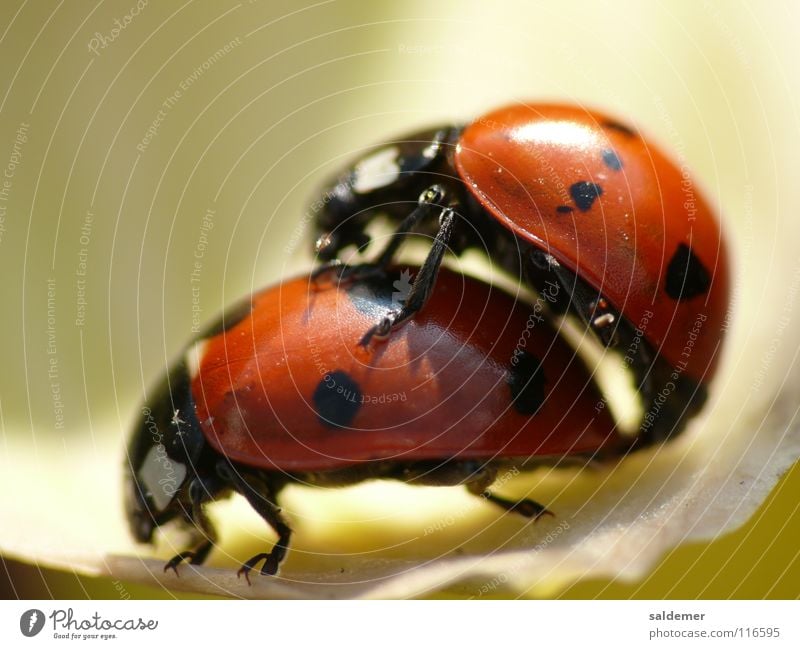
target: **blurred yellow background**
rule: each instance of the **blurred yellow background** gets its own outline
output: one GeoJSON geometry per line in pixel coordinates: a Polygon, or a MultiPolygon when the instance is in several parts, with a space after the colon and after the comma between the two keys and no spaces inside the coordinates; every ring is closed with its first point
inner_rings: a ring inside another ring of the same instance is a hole
{"type": "MultiPolygon", "coordinates": [[[[764,276],[763,303],[782,299],[787,281],[776,262],[800,237],[798,74],[800,6],[791,0],[753,5],[721,1],[509,2],[210,1],[160,3],[132,0],[89,3],[5,0],[0,7],[0,160],[7,182],[0,197],[0,272],[5,317],[0,320],[0,416],[6,457],[64,454],[69,470],[55,476],[39,470],[14,492],[0,495],[17,518],[1,524],[53,517],[53,544],[70,535],[70,526],[110,516],[94,509],[95,497],[70,484],[70,477],[107,460],[117,471],[130,419],[144,392],[185,343],[195,319],[207,320],[236,298],[279,277],[310,267],[305,213],[319,183],[362,149],[388,136],[424,125],[466,120],[488,108],[516,99],[575,101],[619,114],[685,160],[724,215],[742,274],[764,276]],[[41,483],[68,495],[80,516],[47,509],[46,491],[34,494],[41,483]],[[190,281],[199,257],[201,283],[190,281]]],[[[798,552],[800,473],[794,469],[746,527],[715,542],[676,549],[645,581],[631,585],[585,582],[567,589],[565,597],[797,597],[800,593],[798,552]]],[[[11,563],[5,596],[117,597],[120,589],[113,583],[11,563]]],[[[795,371],[793,339],[787,337],[765,380],[762,397],[770,400],[795,371]]],[[[132,596],[173,596],[163,591],[125,583],[132,596]]],[[[752,328],[742,339],[762,346],[773,333],[752,328]]],[[[738,304],[753,320],[761,305],[738,304]]],[[[126,533],[117,518],[110,536],[126,533]]],[[[795,426],[791,407],[784,426],[795,426]]]]}

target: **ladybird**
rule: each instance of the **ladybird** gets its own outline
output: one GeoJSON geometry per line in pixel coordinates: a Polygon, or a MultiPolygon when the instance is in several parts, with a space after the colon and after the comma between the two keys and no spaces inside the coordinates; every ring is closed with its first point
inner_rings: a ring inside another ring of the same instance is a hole
{"type": "MultiPolygon", "coordinates": [[[[706,399],[707,385],[717,368],[729,307],[729,265],[726,245],[715,215],[684,166],[677,166],[637,131],[606,114],[572,105],[521,103],[498,108],[464,127],[448,126],[410,135],[371,150],[330,184],[316,216],[316,250],[322,260],[336,260],[347,245],[365,246],[371,241],[366,229],[378,214],[397,224],[396,232],[375,263],[382,266],[392,261],[405,235],[412,231],[432,238],[431,248],[406,303],[367,330],[363,343],[387,336],[427,302],[445,250],[484,249],[502,268],[538,290],[551,283],[559,287],[556,309],[577,315],[603,344],[621,353],[641,395],[644,406],[639,438],[643,444],[661,441],[681,430],[686,420],[700,409],[706,399]]],[[[333,264],[318,268],[317,278],[336,268],[333,264]]]]}
{"type": "Polygon", "coordinates": [[[413,272],[389,269],[315,291],[308,276],[292,279],[251,296],[192,343],[143,406],[126,452],[126,515],[133,535],[139,542],[152,542],[155,528],[173,520],[193,534],[192,547],[170,559],[164,568],[176,570],[181,562],[203,563],[218,537],[204,509],[207,503],[238,492],[278,535],[273,548],[246,561],[238,572],[245,577],[262,562],[261,574],[276,575],[289,546],[291,530],[277,503],[281,489],[290,482],[330,488],[369,479],[394,479],[417,485],[463,486],[497,506],[534,519],[551,512],[533,500],[511,501],[489,490],[499,471],[588,456],[617,456],[629,446],[606,411],[595,407],[602,397],[585,365],[537,310],[488,284],[442,269],[428,308],[412,315],[405,327],[377,350],[359,345],[365,326],[391,312],[406,296],[413,272]]]}

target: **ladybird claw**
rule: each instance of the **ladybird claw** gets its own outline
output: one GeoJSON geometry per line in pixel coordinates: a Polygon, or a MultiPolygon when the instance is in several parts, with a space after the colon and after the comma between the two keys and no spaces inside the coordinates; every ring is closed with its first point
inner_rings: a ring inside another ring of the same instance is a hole
{"type": "Polygon", "coordinates": [[[515,504],[512,508],[512,510],[528,518],[531,518],[535,521],[545,515],[554,517],[554,513],[534,501],[526,499],[515,504]]]}
{"type": "Polygon", "coordinates": [[[191,563],[193,563],[196,555],[196,553],[192,551],[185,551],[174,556],[165,564],[164,569],[165,573],[172,569],[176,576],[180,576],[177,569],[178,565],[187,560],[191,563]]]}
{"type": "Polygon", "coordinates": [[[166,573],[171,569],[175,574],[178,578],[180,576],[177,570],[177,566],[179,562],[176,562],[170,561],[165,564],[163,572],[166,573]]]}
{"type": "Polygon", "coordinates": [[[237,578],[241,578],[243,574],[244,575],[248,585],[252,585],[249,577],[249,573],[251,570],[250,566],[244,565],[237,572],[237,578]]]}
{"type": "Polygon", "coordinates": [[[514,512],[535,521],[545,515],[555,516],[553,513],[542,505],[530,499],[525,499],[517,501],[513,500],[509,500],[495,495],[489,491],[485,491],[480,495],[487,500],[503,508],[507,511],[514,512]]]}
{"type": "Polygon", "coordinates": [[[251,583],[249,575],[257,563],[263,559],[268,555],[264,554],[260,554],[253,557],[246,562],[237,572],[237,578],[241,578],[243,574],[249,586],[251,583]]]}
{"type": "Polygon", "coordinates": [[[370,328],[364,335],[359,342],[360,347],[367,347],[372,340],[385,340],[388,338],[395,321],[394,317],[395,313],[393,312],[382,319],[380,323],[370,328]]]}
{"type": "Polygon", "coordinates": [[[241,578],[243,574],[249,586],[251,583],[249,573],[254,569],[257,564],[263,560],[264,564],[260,572],[262,576],[271,576],[277,574],[281,557],[273,553],[261,553],[248,560],[237,572],[237,577],[241,578]]]}

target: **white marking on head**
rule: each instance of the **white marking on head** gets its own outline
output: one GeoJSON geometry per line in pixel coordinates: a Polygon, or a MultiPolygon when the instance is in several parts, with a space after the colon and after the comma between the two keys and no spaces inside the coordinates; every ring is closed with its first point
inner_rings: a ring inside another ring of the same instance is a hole
{"type": "Polygon", "coordinates": [[[398,162],[399,151],[397,147],[388,147],[372,154],[360,161],[355,167],[352,188],[357,193],[365,193],[380,188],[388,186],[396,180],[400,173],[398,162]]]}
{"type": "Polygon", "coordinates": [[[185,465],[169,458],[162,443],[151,447],[138,471],[138,479],[146,491],[152,498],[158,510],[163,510],[171,501],[186,477],[187,469],[185,465]]]}

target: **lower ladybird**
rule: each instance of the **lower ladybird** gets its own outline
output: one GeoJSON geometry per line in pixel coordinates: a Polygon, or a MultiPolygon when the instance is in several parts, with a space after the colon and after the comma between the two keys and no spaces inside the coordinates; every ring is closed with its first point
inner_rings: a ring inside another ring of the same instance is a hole
{"type": "Polygon", "coordinates": [[[376,268],[351,282],[320,288],[304,276],[261,291],[234,309],[189,346],[142,409],[126,454],[126,513],[133,534],[139,542],[151,542],[156,528],[173,520],[193,533],[194,544],[168,561],[164,569],[176,569],[181,562],[203,563],[212,549],[217,536],[205,510],[206,504],[235,493],[241,494],[279,537],[272,548],[245,561],[238,574],[246,576],[260,565],[262,574],[275,575],[288,551],[292,531],[277,505],[281,490],[290,483],[337,487],[369,479],[392,479],[418,485],[462,486],[500,507],[534,519],[551,512],[532,500],[511,501],[490,490],[498,471],[570,456],[619,453],[625,446],[607,412],[594,407],[601,398],[590,373],[554,328],[524,303],[487,284],[443,268],[429,304],[384,344],[372,349],[359,344],[365,328],[402,302],[410,274],[376,268]]]}

